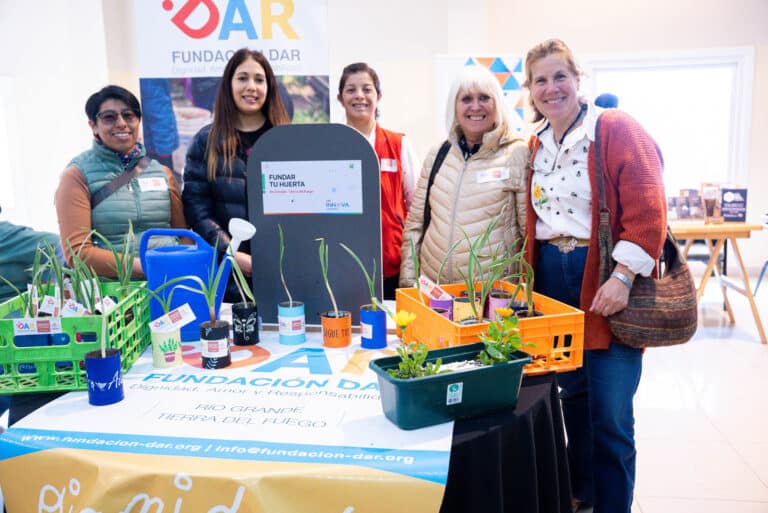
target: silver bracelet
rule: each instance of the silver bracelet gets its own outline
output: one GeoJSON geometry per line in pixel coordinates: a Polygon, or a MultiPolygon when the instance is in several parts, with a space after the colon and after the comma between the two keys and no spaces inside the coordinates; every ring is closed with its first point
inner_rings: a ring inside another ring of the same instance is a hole
{"type": "Polygon", "coordinates": [[[613,271],[610,276],[617,279],[624,284],[627,288],[631,289],[633,285],[633,281],[629,279],[626,275],[617,271],[613,271]]]}

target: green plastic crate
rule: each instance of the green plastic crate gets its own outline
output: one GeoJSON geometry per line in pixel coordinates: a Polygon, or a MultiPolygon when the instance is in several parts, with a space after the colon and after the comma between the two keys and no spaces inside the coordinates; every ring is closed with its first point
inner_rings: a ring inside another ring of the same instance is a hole
{"type": "MultiPolygon", "coordinates": [[[[402,429],[414,429],[442,423],[459,418],[471,417],[516,406],[524,365],[531,361],[531,356],[518,350],[511,361],[490,366],[411,379],[398,379],[388,374],[387,370],[396,369],[401,360],[399,356],[376,359],[369,363],[370,368],[377,374],[383,411],[386,417],[402,429]]],[[[442,357],[443,364],[474,359],[484,348],[483,342],[430,351],[427,358],[428,363],[442,357]]]]}
{"type": "MultiPolygon", "coordinates": [[[[101,347],[102,316],[97,315],[61,318],[63,334],[38,335],[15,337],[12,314],[21,310],[22,298],[17,297],[0,304],[0,395],[22,393],[83,390],[87,389],[84,362],[85,354],[101,347]]],[[[135,288],[107,315],[107,347],[120,350],[123,373],[127,371],[150,343],[148,295],[145,290],[146,282],[134,283],[135,288]]],[[[106,282],[101,287],[102,295],[118,296],[118,283],[106,282]]]]}

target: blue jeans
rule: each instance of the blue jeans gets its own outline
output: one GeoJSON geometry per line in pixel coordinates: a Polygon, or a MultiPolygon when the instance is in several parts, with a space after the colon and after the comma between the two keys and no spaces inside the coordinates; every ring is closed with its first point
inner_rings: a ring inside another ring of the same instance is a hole
{"type": "MultiPolygon", "coordinates": [[[[558,375],[568,442],[569,466],[574,497],[594,505],[594,513],[630,513],[635,479],[636,453],[634,439],[634,417],[632,400],[639,384],[642,368],[642,350],[611,342],[609,349],[585,351],[583,365],[580,369],[558,375]]],[[[540,293],[578,307],[587,248],[580,247],[569,253],[561,253],[554,245],[542,244],[537,265],[535,288],[540,293]]]]}

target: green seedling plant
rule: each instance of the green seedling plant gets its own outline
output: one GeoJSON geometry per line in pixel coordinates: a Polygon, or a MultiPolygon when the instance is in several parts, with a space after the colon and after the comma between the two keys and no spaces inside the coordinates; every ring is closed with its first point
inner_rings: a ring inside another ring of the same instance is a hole
{"type": "MultiPolygon", "coordinates": [[[[17,300],[21,302],[21,317],[36,317],[37,304],[34,304],[34,294],[30,293],[29,286],[27,291],[22,291],[13,283],[0,274],[0,280],[10,287],[16,296],[17,300]]],[[[31,268],[27,269],[31,275],[31,281],[29,285],[37,290],[38,299],[40,296],[42,275],[46,269],[45,264],[42,263],[42,259],[45,253],[45,248],[39,247],[35,254],[31,268]]]]}
{"type": "Polygon", "coordinates": [[[134,263],[137,255],[137,247],[131,220],[129,221],[128,231],[123,240],[122,251],[119,251],[115,245],[105,237],[93,229],[89,235],[97,238],[112,254],[116,265],[110,265],[114,271],[121,293],[127,293],[128,285],[131,281],[134,263]]]}
{"type": "Polygon", "coordinates": [[[504,207],[501,212],[490,222],[482,234],[472,241],[464,229],[460,227],[468,246],[468,259],[466,272],[458,271],[465,284],[467,293],[476,319],[482,322],[482,315],[487,297],[495,282],[505,275],[507,268],[514,262],[507,249],[502,242],[494,246],[490,243],[490,238],[493,231],[498,224],[504,211],[504,207]],[[480,303],[474,300],[475,284],[480,284],[480,303]],[[488,260],[485,268],[481,263],[481,258],[488,260]]]}
{"type": "Polygon", "coordinates": [[[63,309],[64,299],[64,281],[69,270],[62,263],[57,256],[56,248],[50,243],[45,241],[43,250],[36,253],[32,268],[33,282],[39,287],[43,272],[48,269],[49,282],[53,281],[55,287],[58,287],[59,293],[59,309],[63,309]],[[41,266],[41,259],[44,255],[46,259],[46,263],[41,266]]]}
{"type": "Polygon", "coordinates": [[[493,365],[499,363],[507,362],[511,360],[515,352],[521,349],[522,343],[518,326],[518,319],[509,308],[500,308],[495,311],[502,317],[495,321],[489,323],[487,333],[483,333],[479,335],[480,340],[484,343],[484,350],[478,354],[478,360],[486,365],[493,365]]]}
{"type": "Polygon", "coordinates": [[[280,275],[281,283],[285,291],[288,298],[289,308],[293,308],[293,302],[292,297],[285,278],[284,271],[284,265],[285,247],[284,236],[282,228],[280,224],[278,224],[279,238],[279,271],[280,275]]]}
{"type": "Polygon", "coordinates": [[[369,291],[372,308],[374,311],[378,310],[377,304],[378,304],[375,288],[376,264],[376,260],[373,258],[372,269],[370,275],[362,262],[352,249],[340,242],[340,245],[354,260],[362,271],[364,275],[369,291]]]}
{"type": "Polygon", "coordinates": [[[328,277],[328,272],[329,258],[328,253],[329,249],[327,244],[325,242],[324,238],[314,239],[319,242],[318,252],[323,280],[330,297],[334,310],[334,314],[337,319],[339,316],[339,311],[328,277]]]}
{"type": "MultiPolygon", "coordinates": [[[[421,274],[420,267],[420,259],[415,247],[415,243],[412,237],[409,241],[411,256],[412,263],[414,270],[416,278],[416,284],[417,294],[422,304],[427,305],[423,294],[421,294],[421,287],[419,282],[419,278],[421,274]]],[[[439,274],[438,277],[439,280],[439,274]]]]}
{"type": "Polygon", "coordinates": [[[400,331],[401,343],[397,348],[397,352],[401,359],[397,369],[388,369],[387,372],[393,377],[401,379],[409,379],[434,375],[442,373],[451,372],[450,370],[441,369],[442,359],[438,358],[435,362],[425,362],[428,355],[428,347],[422,342],[406,344],[403,339],[407,326],[417,318],[415,314],[402,310],[399,311],[395,314],[382,303],[376,300],[379,307],[383,309],[398,327],[400,331]]]}
{"type": "MultiPolygon", "coordinates": [[[[229,249],[229,254],[227,257],[231,262],[234,276],[234,280],[240,294],[243,303],[255,303],[255,298],[247,278],[246,278],[234,259],[234,255],[231,246],[229,249]]],[[[223,262],[221,266],[223,268],[223,262]]]]}
{"type": "Polygon", "coordinates": [[[452,244],[448,249],[442,260],[438,269],[438,273],[436,279],[436,285],[440,286],[442,277],[443,270],[454,250],[462,243],[464,239],[460,239],[452,244]]]}
{"type": "Polygon", "coordinates": [[[209,310],[209,316],[211,325],[215,325],[217,320],[216,307],[216,299],[217,291],[226,267],[225,263],[228,259],[232,267],[237,265],[233,258],[229,255],[225,256],[224,260],[217,266],[216,261],[217,254],[214,250],[211,264],[208,273],[206,281],[195,275],[189,275],[175,278],[164,285],[167,285],[176,280],[181,281],[187,279],[195,282],[198,286],[197,288],[184,284],[177,284],[176,288],[187,290],[194,293],[200,294],[204,297],[209,310]]]}
{"type": "Polygon", "coordinates": [[[397,369],[389,369],[388,373],[393,377],[401,379],[409,379],[435,375],[448,371],[440,369],[443,360],[439,358],[434,362],[425,362],[428,355],[428,347],[422,342],[412,342],[409,344],[404,343],[397,347],[397,352],[401,359],[397,369]]]}
{"type": "Polygon", "coordinates": [[[522,249],[511,258],[517,266],[518,270],[518,274],[512,275],[517,277],[517,283],[512,294],[513,299],[516,299],[521,288],[526,296],[527,310],[529,316],[533,313],[534,307],[533,297],[534,287],[534,271],[531,265],[525,260],[525,247],[527,243],[527,237],[523,242],[522,249]]]}

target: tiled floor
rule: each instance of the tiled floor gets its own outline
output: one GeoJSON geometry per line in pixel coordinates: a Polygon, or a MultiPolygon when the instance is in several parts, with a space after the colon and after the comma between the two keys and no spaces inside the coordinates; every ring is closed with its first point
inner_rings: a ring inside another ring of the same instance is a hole
{"type": "MultiPolygon", "coordinates": [[[[648,350],[645,354],[643,376],[635,401],[638,456],[637,479],[633,513],[768,513],[768,346],[761,344],[747,299],[730,291],[729,296],[736,315],[736,325],[729,325],[722,308],[721,289],[711,281],[700,305],[700,327],[694,339],[684,346],[648,350]]],[[[764,282],[757,298],[758,307],[765,327],[768,328],[768,283],[764,282]]]]}

